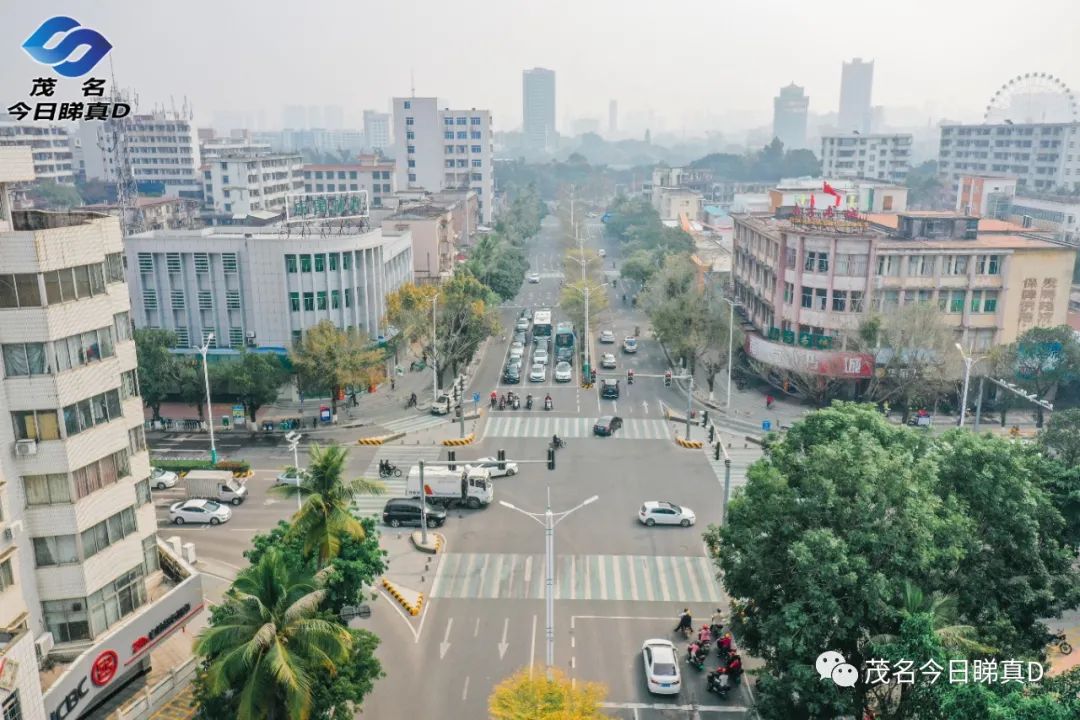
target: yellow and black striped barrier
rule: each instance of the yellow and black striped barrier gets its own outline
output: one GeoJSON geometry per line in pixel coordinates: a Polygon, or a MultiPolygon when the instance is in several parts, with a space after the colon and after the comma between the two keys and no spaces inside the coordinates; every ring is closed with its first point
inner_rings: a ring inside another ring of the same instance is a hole
{"type": "Polygon", "coordinates": [[[472,444],[475,440],[475,433],[470,433],[462,438],[455,438],[445,439],[441,441],[443,446],[462,446],[472,444]]]}
{"type": "Polygon", "coordinates": [[[391,581],[384,577],[382,581],[383,586],[392,597],[412,616],[417,616],[421,611],[423,603],[423,594],[419,592],[415,604],[408,601],[391,581]]]}
{"type": "Polygon", "coordinates": [[[677,444],[684,448],[695,449],[699,449],[703,447],[703,441],[697,440],[688,440],[684,438],[678,438],[678,436],[675,440],[677,444]]]}
{"type": "Polygon", "coordinates": [[[371,446],[379,446],[385,443],[388,436],[377,436],[373,437],[361,438],[357,440],[357,444],[371,446]]]}

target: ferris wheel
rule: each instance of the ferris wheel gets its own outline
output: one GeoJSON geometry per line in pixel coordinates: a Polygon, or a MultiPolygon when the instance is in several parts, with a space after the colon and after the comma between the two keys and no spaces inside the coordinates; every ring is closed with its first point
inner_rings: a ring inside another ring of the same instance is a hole
{"type": "Polygon", "coordinates": [[[1076,122],[1078,118],[1077,102],[1073,91],[1059,78],[1049,73],[1031,72],[1015,76],[1003,84],[992,96],[984,111],[984,123],[1033,123],[1076,122]]]}

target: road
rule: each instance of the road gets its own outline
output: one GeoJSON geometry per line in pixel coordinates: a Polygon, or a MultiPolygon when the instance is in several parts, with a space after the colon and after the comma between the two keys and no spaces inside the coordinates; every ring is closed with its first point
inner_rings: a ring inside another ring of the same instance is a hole
{"type": "MultiPolygon", "coordinates": [[[[566,448],[558,452],[554,472],[540,463],[522,464],[518,476],[496,479],[496,498],[533,511],[543,511],[549,487],[553,510],[569,509],[595,493],[599,500],[567,517],[556,529],[555,664],[577,681],[600,681],[608,687],[609,714],[621,718],[748,717],[749,693],[744,686],[722,701],[705,693],[705,678],[683,664],[684,688],[677,696],[650,696],[645,687],[639,648],[651,636],[672,639],[683,653],[686,645],[671,634],[679,612],[686,606],[700,622],[723,600],[700,537],[705,525],[720,521],[720,481],[704,452],[679,448],[670,438],[684,430],[664,421],[663,404],[684,405],[686,397],[663,385],[664,355],[647,337],[636,355],[622,355],[615,346],[593,346],[616,351],[617,369],[600,373],[621,379],[619,400],[600,400],[597,389],[583,390],[578,383],[525,383],[513,388],[500,383],[512,331],[489,350],[473,387],[486,396],[487,388],[553,396],[554,411],[495,411],[487,421],[481,443],[458,450],[458,459],[494,454],[499,448],[518,461],[542,461],[553,431],[568,439],[566,448]],[[643,527],[635,517],[642,500],[668,500],[694,508],[698,519],[697,527],[643,527]],[[591,424],[601,414],[620,415],[627,424],[611,438],[592,437],[591,424]],[[638,379],[628,388],[624,371],[633,367],[638,379]]],[[[444,529],[448,544],[436,567],[427,610],[414,620],[379,612],[371,625],[383,640],[379,652],[386,674],[364,706],[369,717],[485,717],[487,697],[496,683],[521,667],[542,673],[545,655],[544,530],[527,518],[496,503],[480,511],[454,511],[444,529]]],[[[531,270],[541,273],[540,284],[525,284],[516,300],[501,308],[504,326],[511,329],[522,308],[553,307],[556,321],[561,265],[556,219],[548,217],[530,247],[531,270]]],[[[623,283],[612,292],[610,309],[592,322],[593,338],[603,328],[612,329],[619,340],[646,322],[637,311],[621,302],[623,283]]],[[[589,223],[589,245],[595,249],[601,241],[599,223],[589,223]]],[[[618,259],[615,247],[607,243],[607,270],[618,259]]]]}

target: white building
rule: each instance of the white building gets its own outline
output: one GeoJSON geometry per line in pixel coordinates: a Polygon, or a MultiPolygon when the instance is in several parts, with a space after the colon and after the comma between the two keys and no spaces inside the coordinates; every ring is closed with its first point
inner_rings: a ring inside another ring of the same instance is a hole
{"type": "Polygon", "coordinates": [[[842,71],[838,120],[839,129],[843,132],[854,132],[869,133],[872,128],[872,109],[871,108],[874,61],[865,62],[860,58],[856,58],[849,62],[843,62],[842,71]]]}
{"type": "Polygon", "coordinates": [[[371,208],[379,208],[384,206],[384,200],[392,196],[395,191],[394,163],[387,161],[383,161],[372,155],[361,155],[355,163],[323,164],[307,164],[303,166],[304,191],[309,193],[334,192],[354,192],[362,190],[368,192],[368,203],[371,208]]]}
{"type": "Polygon", "coordinates": [[[778,96],[774,100],[773,135],[781,141],[786,149],[801,149],[806,147],[806,138],[809,97],[805,95],[804,88],[792,83],[780,89],[778,96]]]}
{"type": "Polygon", "coordinates": [[[358,328],[374,338],[384,332],[385,296],[413,278],[410,234],[386,238],[380,229],[365,232],[329,230],[308,226],[302,236],[300,227],[282,228],[229,226],[193,230],[160,230],[129,236],[124,243],[133,317],[136,327],[157,327],[175,331],[179,348],[195,348],[213,331],[216,347],[290,347],[302,338],[303,331],[323,320],[330,320],[339,328],[358,328]]]}
{"type": "Polygon", "coordinates": [[[266,219],[285,213],[286,195],[304,190],[303,171],[303,157],[299,154],[278,154],[243,149],[209,157],[203,167],[205,205],[218,223],[243,222],[250,217],[266,219]]]}
{"type": "Polygon", "coordinates": [[[1054,237],[1060,241],[1073,245],[1080,245],[1080,197],[1061,197],[1047,196],[1035,197],[1015,196],[1008,199],[996,215],[1034,230],[1053,233],[1054,237]]]}
{"type": "Polygon", "coordinates": [[[846,134],[823,136],[821,149],[822,175],[826,177],[837,177],[866,178],[903,183],[911,166],[911,148],[913,139],[911,134],[846,134]]]}
{"type": "Polygon", "coordinates": [[[956,192],[960,176],[986,174],[1016,177],[1018,191],[1032,193],[1080,191],[1080,123],[1005,123],[990,125],[942,125],[939,152],[939,172],[948,178],[956,192]]]}
{"type": "Polygon", "coordinates": [[[60,125],[2,122],[0,126],[0,147],[19,146],[31,147],[35,174],[38,181],[48,181],[66,184],[73,184],[77,170],[73,156],[73,147],[66,127],[60,125]]]}
{"type": "Polygon", "coordinates": [[[470,188],[478,193],[481,218],[485,224],[491,223],[494,203],[493,147],[490,111],[484,110],[438,110],[438,98],[394,98],[394,137],[397,154],[395,168],[398,189],[423,189],[433,192],[445,189],[470,188]]]}
{"type": "Polygon", "coordinates": [[[190,118],[181,113],[164,111],[146,115],[134,115],[119,121],[85,121],[80,124],[78,133],[82,152],[86,179],[117,180],[116,158],[114,154],[114,139],[119,136],[121,150],[125,155],[134,179],[142,192],[159,190],[166,196],[202,199],[203,185],[200,169],[201,161],[197,131],[190,118]]]}
{"type": "Polygon", "coordinates": [[[523,131],[525,142],[531,149],[544,152],[551,150],[556,143],[556,94],[555,71],[538,67],[523,71],[523,131]]]}
{"type": "Polygon", "coordinates": [[[100,704],[151,665],[155,647],[202,609],[201,579],[185,563],[158,545],[156,513],[149,486],[150,464],[144,433],[119,220],[105,215],[81,212],[11,211],[7,192],[9,183],[34,179],[30,148],[0,148],[0,415],[0,534],[0,704],[5,718],[90,717],[100,704]],[[58,661],[60,667],[38,675],[38,656],[58,661]]]}
{"type": "Polygon", "coordinates": [[[371,150],[380,151],[389,148],[391,144],[390,114],[366,109],[363,113],[363,128],[366,144],[371,150]]]}

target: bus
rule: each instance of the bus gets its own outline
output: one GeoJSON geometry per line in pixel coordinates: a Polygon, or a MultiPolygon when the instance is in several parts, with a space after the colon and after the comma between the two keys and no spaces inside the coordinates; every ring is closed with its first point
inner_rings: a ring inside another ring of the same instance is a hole
{"type": "Polygon", "coordinates": [[[555,357],[557,362],[562,361],[573,363],[575,338],[573,325],[569,322],[561,322],[557,325],[555,337],[555,357]]]}
{"type": "Polygon", "coordinates": [[[532,330],[533,337],[550,337],[552,333],[552,313],[550,309],[540,309],[535,312],[533,319],[532,330]]]}

